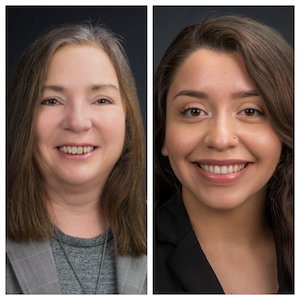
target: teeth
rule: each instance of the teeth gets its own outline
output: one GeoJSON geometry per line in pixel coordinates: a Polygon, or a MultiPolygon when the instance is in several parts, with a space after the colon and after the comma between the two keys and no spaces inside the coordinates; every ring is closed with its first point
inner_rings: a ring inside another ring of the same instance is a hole
{"type": "Polygon", "coordinates": [[[227,174],[227,167],[226,166],[222,166],[221,169],[221,174],[227,174]]]}
{"type": "Polygon", "coordinates": [[[81,146],[77,147],[71,146],[62,146],[64,147],[60,147],[59,150],[65,153],[66,153],[74,155],[79,155],[84,153],[88,153],[92,151],[95,147],[89,146],[81,146]]]}
{"type": "Polygon", "coordinates": [[[219,166],[215,166],[214,169],[214,173],[216,174],[220,174],[221,172],[221,170],[219,166]]]}
{"type": "Polygon", "coordinates": [[[206,165],[202,165],[198,164],[202,169],[208,172],[216,174],[229,174],[238,172],[245,168],[247,164],[235,165],[226,166],[206,165]]]}

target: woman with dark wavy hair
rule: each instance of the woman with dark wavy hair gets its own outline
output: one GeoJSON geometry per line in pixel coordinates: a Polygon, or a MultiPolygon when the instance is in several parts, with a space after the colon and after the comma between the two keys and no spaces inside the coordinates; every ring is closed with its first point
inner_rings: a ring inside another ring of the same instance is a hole
{"type": "Polygon", "coordinates": [[[52,30],[41,37],[29,48],[20,60],[9,86],[7,104],[8,136],[7,195],[7,278],[6,283],[7,293],[46,294],[101,294],[124,293],[137,294],[146,293],[146,205],[144,189],[145,161],[144,130],[134,80],[124,51],[118,38],[108,29],[88,24],[65,25],[52,30]]]}
{"type": "Polygon", "coordinates": [[[160,63],[155,76],[155,196],[157,209],[155,219],[155,250],[154,293],[205,293],[252,294],[293,293],[293,49],[277,31],[257,21],[241,16],[225,16],[210,19],[199,25],[193,25],[183,29],[169,47],[160,63]]]}

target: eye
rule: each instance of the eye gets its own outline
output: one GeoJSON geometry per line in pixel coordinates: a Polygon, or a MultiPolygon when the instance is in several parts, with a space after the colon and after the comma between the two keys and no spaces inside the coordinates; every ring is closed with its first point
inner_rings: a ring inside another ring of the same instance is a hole
{"type": "Polygon", "coordinates": [[[188,108],[184,108],[180,113],[182,115],[186,117],[194,118],[199,116],[203,116],[207,114],[203,111],[203,110],[196,107],[186,107],[188,108]]]}
{"type": "Polygon", "coordinates": [[[99,104],[110,104],[113,102],[111,100],[104,98],[100,98],[102,99],[99,99],[94,103],[99,104]]]}
{"type": "Polygon", "coordinates": [[[46,99],[42,101],[41,104],[44,105],[56,105],[61,103],[57,100],[55,99],[54,99],[46,99]]]}
{"type": "Polygon", "coordinates": [[[257,108],[247,108],[243,110],[238,113],[244,115],[246,116],[249,117],[263,116],[264,114],[264,113],[261,109],[257,108]]]}

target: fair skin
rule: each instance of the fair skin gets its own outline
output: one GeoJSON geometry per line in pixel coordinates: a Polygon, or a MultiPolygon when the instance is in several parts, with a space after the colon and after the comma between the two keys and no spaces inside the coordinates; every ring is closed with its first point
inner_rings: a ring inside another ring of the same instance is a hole
{"type": "Polygon", "coordinates": [[[125,113],[116,72],[106,53],[102,50],[88,45],[82,46],[65,46],[56,51],[50,63],[45,83],[44,91],[38,113],[36,123],[37,150],[36,156],[44,178],[44,183],[50,199],[46,204],[51,221],[65,233],[77,237],[92,238],[106,231],[107,223],[106,217],[101,207],[100,202],[102,191],[111,171],[122,153],[125,137],[125,113]]]}
{"type": "Polygon", "coordinates": [[[264,113],[263,102],[248,74],[241,56],[237,53],[221,53],[206,49],[200,49],[191,54],[183,63],[175,75],[170,87],[167,98],[165,142],[161,153],[168,157],[173,170],[182,185],[182,197],[195,233],[208,260],[214,270],[226,294],[235,294],[276,293],[278,289],[275,246],[272,233],[264,214],[266,184],[274,172],[280,158],[282,144],[264,113]]]}

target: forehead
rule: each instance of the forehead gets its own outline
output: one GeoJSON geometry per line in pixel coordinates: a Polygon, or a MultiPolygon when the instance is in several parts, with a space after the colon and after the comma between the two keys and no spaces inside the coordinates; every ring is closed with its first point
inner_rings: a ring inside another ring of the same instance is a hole
{"type": "Polygon", "coordinates": [[[245,66],[242,56],[237,52],[229,52],[231,53],[215,51],[208,49],[199,49],[187,57],[179,67],[174,75],[170,88],[189,88],[210,89],[218,87],[218,88],[235,89],[253,89],[254,85],[251,80],[245,66]]]}
{"type": "Polygon", "coordinates": [[[101,82],[106,84],[110,81],[118,85],[118,78],[114,67],[109,57],[104,50],[88,45],[68,45],[60,48],[55,52],[49,62],[46,79],[46,81],[51,81],[51,80],[68,82],[72,80],[81,78],[80,82],[85,82],[96,80],[107,81],[108,82],[101,82]]]}

